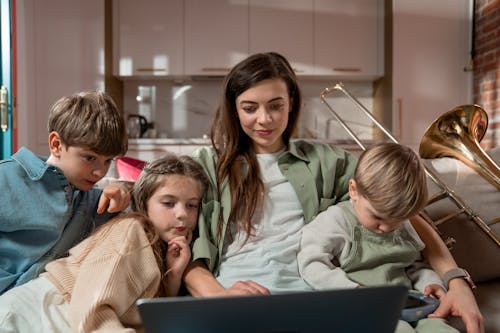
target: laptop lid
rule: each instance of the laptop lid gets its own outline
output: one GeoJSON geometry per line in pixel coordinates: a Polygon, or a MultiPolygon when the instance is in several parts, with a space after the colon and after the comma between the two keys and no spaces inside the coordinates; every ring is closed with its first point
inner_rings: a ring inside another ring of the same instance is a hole
{"type": "Polygon", "coordinates": [[[393,333],[407,297],[407,289],[402,286],[384,286],[380,287],[288,293],[260,296],[208,297],[210,298],[177,297],[146,299],[137,300],[137,304],[146,333],[172,332],[177,333],[314,333],[337,332],[356,332],[393,333]]]}

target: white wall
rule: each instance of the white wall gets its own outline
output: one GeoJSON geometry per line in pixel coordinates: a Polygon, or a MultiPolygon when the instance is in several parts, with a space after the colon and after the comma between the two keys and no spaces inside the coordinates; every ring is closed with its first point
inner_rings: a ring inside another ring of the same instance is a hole
{"type": "Polygon", "coordinates": [[[19,121],[18,119],[19,146],[26,146],[38,153],[44,155],[48,153],[47,135],[47,120],[50,107],[60,97],[85,90],[104,89],[104,2],[100,0],[72,1],[64,0],[18,0],[16,3],[17,11],[16,15],[18,36],[17,46],[18,56],[18,98],[17,102],[19,121]]]}
{"type": "Polygon", "coordinates": [[[395,0],[393,4],[393,92],[394,128],[402,143],[418,148],[422,136],[430,123],[441,114],[459,105],[472,103],[472,72],[465,72],[463,68],[467,65],[470,50],[471,4],[472,0],[395,0]]]}

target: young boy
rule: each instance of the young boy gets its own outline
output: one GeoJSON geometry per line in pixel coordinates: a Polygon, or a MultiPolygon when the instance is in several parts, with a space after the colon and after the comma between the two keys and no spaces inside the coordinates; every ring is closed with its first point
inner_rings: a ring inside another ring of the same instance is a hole
{"type": "MultiPolygon", "coordinates": [[[[418,156],[410,148],[393,143],[386,143],[373,146],[361,155],[355,171],[354,178],[349,181],[350,201],[345,201],[330,207],[303,228],[300,250],[298,254],[299,271],[304,280],[315,289],[326,289],[393,284],[400,284],[438,298],[442,297],[446,292],[441,279],[434,271],[425,267],[421,261],[420,253],[425,246],[407,218],[419,213],[426,204],[428,195],[424,168],[418,156]]],[[[399,322],[397,332],[458,332],[442,319],[436,318],[426,318],[413,323],[399,322]]]]}
{"type": "Polygon", "coordinates": [[[111,97],[102,92],[87,92],[61,98],[52,106],[48,123],[50,156],[46,158],[39,157],[28,149],[23,147],[9,159],[0,161],[0,266],[0,294],[11,288],[22,284],[38,276],[44,269],[46,263],[67,254],[69,249],[84,238],[97,226],[128,206],[130,195],[126,184],[115,183],[102,190],[94,189],[94,185],[106,174],[114,157],[125,154],[127,150],[127,138],[124,120],[111,97]]]}

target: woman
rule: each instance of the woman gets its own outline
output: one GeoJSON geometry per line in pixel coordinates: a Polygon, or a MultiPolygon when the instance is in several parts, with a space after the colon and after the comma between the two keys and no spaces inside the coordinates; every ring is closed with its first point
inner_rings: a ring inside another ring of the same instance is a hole
{"type": "MultiPolygon", "coordinates": [[[[235,66],[225,78],[223,96],[212,126],[211,135],[212,147],[204,147],[195,152],[194,156],[203,166],[209,177],[209,188],[205,195],[198,226],[199,234],[193,245],[193,262],[188,266],[184,278],[187,289],[195,296],[253,294],[311,289],[299,276],[296,259],[299,243],[301,227],[330,205],[348,199],[348,181],[353,175],[357,159],[350,154],[333,146],[299,140],[289,141],[296,128],[302,103],[300,90],[293,69],[283,56],[273,52],[252,55],[235,66]]],[[[469,332],[482,332],[482,319],[470,289],[461,278],[450,281],[450,291],[441,300],[441,305],[434,315],[442,317],[451,314],[462,317],[469,332]]],[[[412,223],[426,245],[425,254],[434,269],[442,276],[457,265],[435,231],[419,217],[414,217],[412,223]]]]}

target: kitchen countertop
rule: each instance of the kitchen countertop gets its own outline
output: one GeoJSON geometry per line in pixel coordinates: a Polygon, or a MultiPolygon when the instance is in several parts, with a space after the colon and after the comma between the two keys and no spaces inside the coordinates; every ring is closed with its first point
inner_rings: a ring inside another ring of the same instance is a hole
{"type": "Polygon", "coordinates": [[[207,145],[211,144],[210,139],[200,138],[142,138],[132,139],[132,138],[128,141],[130,145],[207,145]]]}
{"type": "MultiPolygon", "coordinates": [[[[176,145],[180,144],[199,145],[207,145],[211,143],[209,138],[129,138],[129,143],[139,145],[139,144],[154,145],[176,145]]],[[[335,145],[342,146],[357,146],[354,141],[344,140],[335,140],[313,139],[308,138],[304,140],[313,141],[335,145]]],[[[364,142],[365,144],[370,145],[370,142],[364,142]]]]}
{"type": "MultiPolygon", "coordinates": [[[[140,138],[136,139],[129,139],[129,151],[142,151],[144,150],[157,151],[173,150],[171,149],[178,146],[181,150],[181,147],[212,145],[210,139],[206,138],[140,138]]],[[[355,155],[359,155],[363,150],[353,141],[341,140],[332,140],[308,139],[307,140],[330,144],[351,152],[355,153],[355,155]]],[[[371,142],[363,142],[363,144],[369,146],[371,142]]]]}

